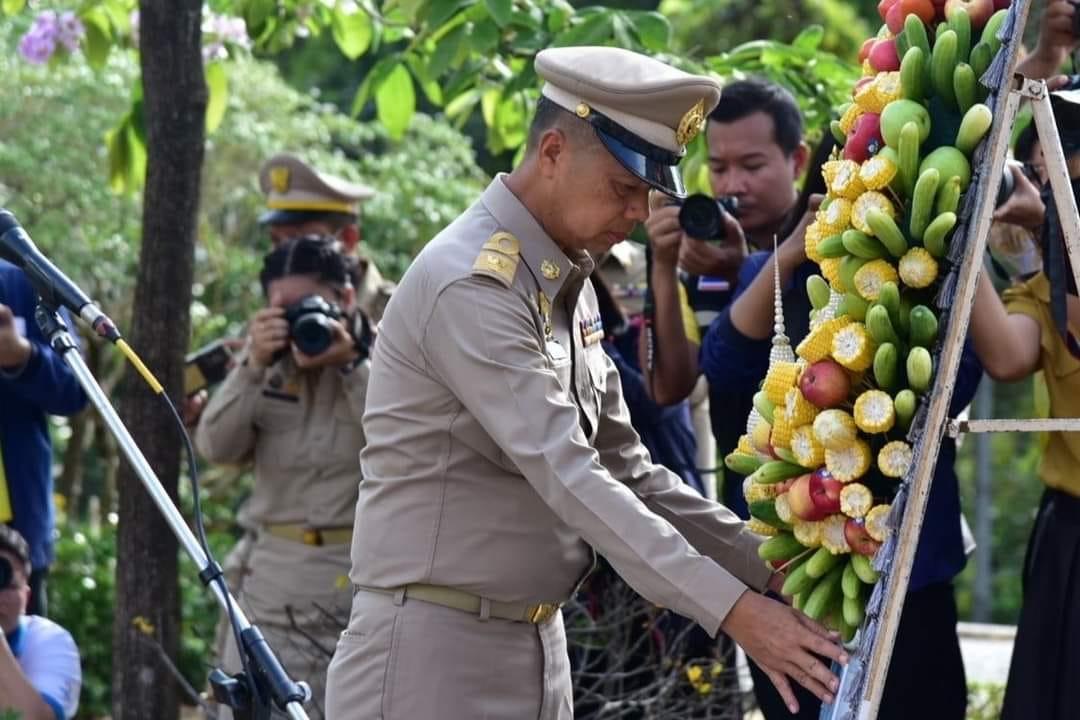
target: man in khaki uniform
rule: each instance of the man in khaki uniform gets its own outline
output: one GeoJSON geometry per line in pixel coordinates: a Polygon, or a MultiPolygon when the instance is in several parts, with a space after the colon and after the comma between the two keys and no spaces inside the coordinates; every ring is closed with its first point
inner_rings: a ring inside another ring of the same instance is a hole
{"type": "MultiPolygon", "coordinates": [[[[235,367],[211,399],[196,432],[197,447],[210,462],[233,463],[254,460],[254,486],[238,517],[245,534],[225,562],[231,586],[245,612],[260,628],[293,678],[308,681],[313,689],[312,717],[323,717],[326,668],[351,601],[349,551],[359,476],[358,455],[365,442],[361,422],[370,363],[357,351],[347,318],[356,304],[346,261],[329,238],[307,236],[284,243],[267,257],[261,279],[269,304],[249,322],[249,337],[235,367]],[[329,321],[334,341],[324,352],[305,356],[290,339],[283,308],[313,294],[340,306],[346,317],[329,321]]],[[[221,662],[233,672],[242,665],[231,633],[226,634],[221,662]]]]}
{"type": "Polygon", "coordinates": [[[730,512],[687,488],[673,474],[651,463],[629,423],[616,371],[602,349],[596,297],[585,281],[594,261],[647,217],[649,187],[681,193],[676,163],[719,96],[719,85],[634,53],[610,48],[559,48],[539,53],[535,70],[547,81],[521,167],[494,180],[481,198],[422,251],[390,300],[375,348],[365,421],[368,444],[360,457],[363,471],[352,548],[354,595],[350,623],[338,643],[328,677],[327,710],[332,719],[434,720],[573,717],[570,676],[560,604],[571,595],[599,552],[644,597],[696,620],[712,635],[722,627],[766,667],[791,697],[785,673],[830,698],[837,681],[811,652],[846,661],[824,630],[789,607],[751,591],[777,585],[755,554],[758,542],[730,512]]]}
{"type": "Polygon", "coordinates": [[[379,321],[395,284],[383,278],[375,264],[361,248],[361,232],[359,221],[361,205],[375,195],[373,188],[318,171],[293,154],[279,153],[266,161],[259,172],[260,187],[267,197],[267,210],[259,219],[260,224],[267,226],[274,248],[285,240],[309,234],[332,235],[340,242],[346,255],[355,258],[357,265],[353,279],[359,309],[376,325],[379,321]]]}

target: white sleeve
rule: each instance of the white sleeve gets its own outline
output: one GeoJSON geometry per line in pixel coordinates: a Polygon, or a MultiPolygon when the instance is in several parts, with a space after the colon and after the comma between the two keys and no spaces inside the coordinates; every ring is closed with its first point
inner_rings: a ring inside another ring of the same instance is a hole
{"type": "Polygon", "coordinates": [[[19,662],[28,680],[54,710],[62,713],[62,720],[70,720],[76,714],[81,686],[81,672],[79,651],[70,633],[58,625],[42,618],[34,617],[28,627],[24,646],[19,658],[19,662]]]}

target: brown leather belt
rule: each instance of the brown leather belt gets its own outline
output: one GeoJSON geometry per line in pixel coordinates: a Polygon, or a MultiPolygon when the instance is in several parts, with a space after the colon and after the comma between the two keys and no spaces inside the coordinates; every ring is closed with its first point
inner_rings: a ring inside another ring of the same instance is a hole
{"type": "Polygon", "coordinates": [[[463,611],[481,618],[495,618],[538,625],[546,622],[558,612],[563,603],[510,603],[491,600],[454,588],[424,584],[411,584],[402,587],[392,588],[382,588],[354,585],[354,592],[367,592],[395,596],[400,595],[404,599],[413,599],[463,611]]]}
{"type": "Polygon", "coordinates": [[[300,524],[271,524],[263,527],[263,531],[275,537],[312,546],[351,544],[353,527],[313,528],[300,524]]]}

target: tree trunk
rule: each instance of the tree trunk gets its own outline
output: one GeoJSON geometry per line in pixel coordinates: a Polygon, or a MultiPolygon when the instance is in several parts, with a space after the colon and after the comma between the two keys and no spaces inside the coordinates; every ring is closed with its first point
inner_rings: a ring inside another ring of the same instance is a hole
{"type": "MultiPolygon", "coordinates": [[[[162,382],[179,407],[183,357],[189,341],[191,291],[207,96],[201,57],[201,0],[174,0],[168,3],[140,0],[140,48],[147,146],[147,173],[144,193],[143,235],[130,336],[132,345],[162,382]]],[[[178,646],[179,604],[177,577],[177,541],[126,461],[119,475],[119,526],[113,664],[113,717],[117,720],[176,720],[178,713],[178,690],[154,643],[176,662],[178,646]]],[[[181,460],[178,430],[164,405],[129,371],[122,385],[121,416],[169,494],[175,499],[181,460]]]]}

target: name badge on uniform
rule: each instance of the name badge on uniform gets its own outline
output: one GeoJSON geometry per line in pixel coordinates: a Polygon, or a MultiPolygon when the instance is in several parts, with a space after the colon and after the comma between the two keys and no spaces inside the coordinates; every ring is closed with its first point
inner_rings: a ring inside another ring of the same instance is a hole
{"type": "Polygon", "coordinates": [[[597,315],[591,318],[579,320],[579,329],[581,336],[583,346],[586,347],[597,344],[603,339],[604,334],[601,316],[597,315]]]}
{"type": "Polygon", "coordinates": [[[559,365],[563,364],[569,361],[569,356],[566,350],[557,340],[549,339],[545,343],[548,356],[550,357],[554,364],[559,365]]]}
{"type": "Polygon", "coordinates": [[[703,276],[699,276],[697,286],[697,290],[701,292],[723,292],[731,289],[731,285],[729,281],[723,278],[703,276]]]}

